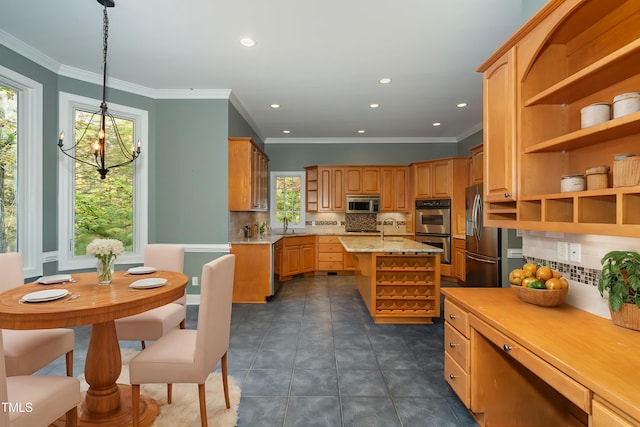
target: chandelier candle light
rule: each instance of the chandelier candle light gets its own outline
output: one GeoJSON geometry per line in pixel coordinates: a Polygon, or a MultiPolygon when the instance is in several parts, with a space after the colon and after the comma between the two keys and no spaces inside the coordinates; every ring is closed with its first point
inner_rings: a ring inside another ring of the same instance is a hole
{"type": "Polygon", "coordinates": [[[141,149],[141,143],[138,139],[137,146],[132,149],[130,155],[128,154],[129,150],[124,144],[115,122],[114,118],[108,111],[106,99],[107,52],[108,28],[109,23],[107,11],[107,7],[115,7],[115,2],[112,0],[96,0],[104,6],[103,19],[103,76],[102,99],[99,111],[95,112],[81,135],[73,146],[67,149],[63,148],[64,132],[60,131],[58,142],[58,146],[62,153],[75,160],[96,168],[100,175],[100,179],[105,179],[109,170],[114,168],[132,163],[140,155],[141,149]],[[82,141],[94,118],[99,115],[100,119],[100,129],[98,133],[98,140],[91,143],[94,157],[93,161],[84,160],[74,156],[75,149],[82,141]],[[106,125],[107,117],[110,119],[113,130],[113,138],[116,142],[116,146],[125,154],[125,160],[120,163],[112,165],[107,165],[106,158],[106,147],[107,143],[106,132],[106,125]]]}
{"type": "Polygon", "coordinates": [[[114,239],[95,239],[86,247],[87,254],[95,256],[97,260],[97,268],[98,280],[100,285],[106,284],[110,284],[111,282],[117,257],[123,254],[124,250],[124,247],[121,241],[114,239]]]}

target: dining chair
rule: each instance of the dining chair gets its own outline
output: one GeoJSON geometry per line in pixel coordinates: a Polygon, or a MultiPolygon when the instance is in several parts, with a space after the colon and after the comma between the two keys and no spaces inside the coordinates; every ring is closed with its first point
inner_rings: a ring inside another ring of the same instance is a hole
{"type": "Polygon", "coordinates": [[[3,339],[0,337],[0,367],[0,401],[2,405],[0,409],[0,426],[19,427],[47,426],[66,414],[65,426],[72,427],[77,426],[77,408],[81,400],[80,384],[78,380],[72,377],[40,375],[24,375],[7,377],[4,353],[3,339]]]}
{"type": "Polygon", "coordinates": [[[201,298],[196,329],[176,329],[163,336],[132,359],[129,364],[130,382],[132,386],[132,402],[133,426],[138,427],[140,385],[150,383],[167,383],[167,402],[172,403],[172,383],[198,383],[201,425],[207,427],[205,380],[221,360],[222,382],[226,406],[230,408],[227,377],[227,351],[229,346],[235,255],[227,254],[204,265],[202,269],[201,290],[201,298]]]}
{"type": "MultiPolygon", "coordinates": [[[[16,330],[3,329],[1,334],[4,342],[4,362],[6,366],[6,372],[7,376],[29,375],[41,369],[61,356],[65,354],[66,372],[67,376],[73,376],[73,353],[75,341],[74,330],[66,328],[52,328],[54,329],[16,330]]],[[[24,285],[23,272],[23,258],[21,253],[0,253],[0,292],[24,285]]]]}
{"type": "MultiPolygon", "coordinates": [[[[156,340],[171,330],[179,327],[184,329],[186,314],[186,294],[171,303],[134,315],[115,320],[116,332],[119,340],[125,341],[130,340],[140,341],[142,349],[145,349],[145,340],[156,340]]],[[[150,244],[145,247],[144,254],[144,266],[151,267],[161,270],[183,272],[184,262],[184,247],[176,244],[150,244]]]]}

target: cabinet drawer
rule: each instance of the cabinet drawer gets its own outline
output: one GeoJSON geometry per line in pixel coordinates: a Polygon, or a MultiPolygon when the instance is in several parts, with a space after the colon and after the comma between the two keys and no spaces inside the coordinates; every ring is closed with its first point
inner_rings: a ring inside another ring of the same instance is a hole
{"type": "Polygon", "coordinates": [[[318,256],[318,260],[321,262],[341,262],[342,264],[343,258],[343,253],[341,252],[339,253],[319,253],[318,256]]]}
{"type": "Polygon", "coordinates": [[[321,270],[335,271],[339,271],[343,270],[343,264],[342,262],[320,261],[318,263],[318,269],[321,270]]]}
{"type": "Polygon", "coordinates": [[[470,408],[470,375],[455,361],[451,355],[445,352],[444,359],[444,376],[446,380],[465,406],[465,407],[470,408]]]}
{"type": "Polygon", "coordinates": [[[468,338],[470,337],[468,319],[468,313],[458,306],[453,303],[446,297],[444,304],[445,321],[455,327],[461,334],[468,338]]]}
{"type": "Polygon", "coordinates": [[[337,253],[342,253],[343,251],[343,247],[341,244],[319,243],[318,248],[318,252],[321,253],[330,253],[328,252],[337,253]]]}
{"type": "Polygon", "coordinates": [[[284,241],[284,245],[287,246],[298,246],[308,244],[314,244],[315,242],[315,236],[301,236],[299,237],[287,237],[283,239],[284,241]]]}
{"type": "Polygon", "coordinates": [[[328,244],[336,244],[341,245],[340,241],[339,240],[339,236],[332,235],[330,236],[318,236],[318,242],[321,244],[327,243],[328,244]]]}
{"type": "Polygon", "coordinates": [[[468,317],[470,326],[483,336],[501,349],[512,358],[516,360],[533,373],[563,395],[570,401],[587,413],[591,413],[591,404],[592,394],[590,390],[566,375],[528,350],[515,341],[485,323],[476,317],[472,315],[468,317]]]}
{"type": "Polygon", "coordinates": [[[627,427],[638,426],[640,422],[632,420],[611,407],[607,403],[600,400],[596,397],[592,403],[592,421],[590,425],[592,427],[627,427]]]}
{"type": "Polygon", "coordinates": [[[451,356],[466,372],[469,372],[470,364],[470,351],[469,340],[467,339],[451,325],[445,322],[444,337],[444,342],[445,352],[451,356]]]}

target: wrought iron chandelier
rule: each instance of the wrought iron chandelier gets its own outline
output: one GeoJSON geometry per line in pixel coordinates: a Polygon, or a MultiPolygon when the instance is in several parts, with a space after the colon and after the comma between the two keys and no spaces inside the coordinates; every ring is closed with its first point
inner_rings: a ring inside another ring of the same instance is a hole
{"type": "Polygon", "coordinates": [[[88,165],[95,168],[100,175],[100,179],[105,179],[109,170],[132,163],[140,155],[141,149],[141,144],[138,140],[137,146],[130,150],[124,144],[114,118],[108,111],[106,96],[107,59],[108,33],[108,29],[109,23],[107,11],[107,7],[115,7],[115,0],[96,0],[104,6],[103,13],[103,76],[102,99],[100,106],[100,110],[94,113],[74,145],[69,148],[63,148],[64,132],[60,132],[58,143],[61,152],[74,160],[88,165]],[[93,160],[86,160],[76,157],[75,150],[83,141],[86,134],[93,121],[97,116],[100,120],[100,128],[98,132],[98,140],[90,142],[93,152],[93,160]],[[111,165],[107,165],[106,154],[107,137],[106,130],[106,124],[108,119],[110,121],[113,132],[113,136],[110,140],[114,141],[113,145],[121,151],[124,157],[124,161],[111,165]]]}

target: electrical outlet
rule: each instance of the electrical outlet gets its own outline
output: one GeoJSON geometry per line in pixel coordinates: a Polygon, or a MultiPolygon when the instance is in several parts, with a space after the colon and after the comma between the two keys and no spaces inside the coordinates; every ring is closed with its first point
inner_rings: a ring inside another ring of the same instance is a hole
{"type": "Polygon", "coordinates": [[[191,278],[191,282],[192,286],[196,287],[199,286],[199,280],[197,276],[195,276],[191,278]]]}
{"type": "Polygon", "coordinates": [[[569,244],[566,242],[557,242],[557,257],[559,261],[567,261],[569,258],[569,244]]]}
{"type": "Polygon", "coordinates": [[[569,246],[569,260],[575,262],[581,262],[581,244],[577,243],[570,243],[569,246]]]}
{"type": "Polygon", "coordinates": [[[516,237],[523,237],[523,233],[521,229],[516,229],[516,237]]]}

